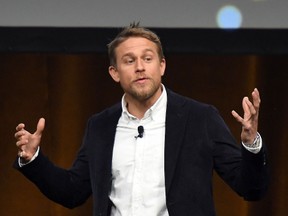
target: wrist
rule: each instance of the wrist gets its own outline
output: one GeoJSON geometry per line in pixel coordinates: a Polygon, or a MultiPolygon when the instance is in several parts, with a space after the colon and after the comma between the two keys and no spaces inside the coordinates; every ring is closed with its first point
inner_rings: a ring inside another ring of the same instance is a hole
{"type": "Polygon", "coordinates": [[[40,150],[40,147],[38,146],[36,151],[32,158],[29,160],[24,159],[20,157],[18,159],[19,166],[22,167],[30,163],[35,160],[35,159],[38,155],[40,150]]]}
{"type": "Polygon", "coordinates": [[[245,141],[242,141],[243,144],[247,146],[251,146],[256,144],[259,140],[260,139],[260,135],[257,131],[256,136],[252,141],[247,141],[249,140],[245,141]]]}
{"type": "Polygon", "coordinates": [[[260,151],[262,147],[262,140],[261,136],[257,131],[257,135],[252,144],[244,144],[246,143],[242,142],[243,147],[249,151],[255,154],[258,154],[256,153],[260,152],[260,151]]]}

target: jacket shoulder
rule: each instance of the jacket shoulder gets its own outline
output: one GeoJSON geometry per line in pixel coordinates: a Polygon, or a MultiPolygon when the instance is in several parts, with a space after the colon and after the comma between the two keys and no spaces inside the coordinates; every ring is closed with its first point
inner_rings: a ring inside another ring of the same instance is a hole
{"type": "Polygon", "coordinates": [[[94,129],[96,128],[105,130],[109,128],[111,128],[112,124],[114,126],[116,126],[120,117],[122,112],[121,103],[118,103],[98,113],[96,113],[89,118],[87,123],[86,128],[94,129]]]}
{"type": "Polygon", "coordinates": [[[107,120],[107,118],[111,118],[120,117],[122,111],[121,104],[120,102],[110,107],[105,109],[102,111],[98,113],[96,113],[89,118],[89,121],[96,121],[107,120]]]}
{"type": "Polygon", "coordinates": [[[205,110],[212,107],[215,109],[213,105],[206,103],[201,102],[197,100],[190,98],[186,96],[181,95],[172,91],[168,89],[167,91],[168,99],[168,105],[170,106],[174,104],[175,106],[179,106],[183,108],[185,107],[189,109],[205,110]]]}

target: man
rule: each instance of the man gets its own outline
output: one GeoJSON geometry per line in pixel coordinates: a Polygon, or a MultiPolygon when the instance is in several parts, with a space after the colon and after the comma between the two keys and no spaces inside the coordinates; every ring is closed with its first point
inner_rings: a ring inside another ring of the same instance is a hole
{"type": "Polygon", "coordinates": [[[262,197],[267,187],[267,171],[264,147],[260,136],[257,132],[260,98],[258,90],[254,89],[252,93],[252,103],[247,96],[243,98],[242,104],[244,112],[243,118],[232,110],[232,114],[242,127],[241,138],[242,142],[241,147],[236,143],[229,130],[214,107],[181,96],[166,88],[160,81],[165,72],[166,63],[159,38],[153,32],[133,24],[121,32],[108,46],[110,61],[109,73],[115,82],[119,82],[124,91],[121,103],[107,109],[102,112],[91,117],[88,122],[83,144],[72,167],[68,170],[62,169],[53,165],[42,153],[39,148],[41,137],[44,130],[45,121],[42,117],[38,122],[36,132],[32,134],[25,130],[25,125],[21,123],[17,126],[15,135],[19,158],[15,163],[15,167],[34,183],[48,198],[69,208],[75,207],[83,203],[92,193],[94,215],[110,215],[117,216],[140,215],[183,216],[187,215],[208,216],[215,215],[212,193],[212,174],[214,169],[228,185],[246,200],[256,200],[262,197]]]}

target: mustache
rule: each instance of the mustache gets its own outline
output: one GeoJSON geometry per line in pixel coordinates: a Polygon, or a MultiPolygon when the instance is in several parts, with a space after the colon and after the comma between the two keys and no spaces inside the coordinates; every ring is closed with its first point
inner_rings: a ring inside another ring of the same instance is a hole
{"type": "Polygon", "coordinates": [[[151,79],[147,76],[144,75],[140,75],[136,77],[133,81],[137,81],[147,79],[151,79]]]}

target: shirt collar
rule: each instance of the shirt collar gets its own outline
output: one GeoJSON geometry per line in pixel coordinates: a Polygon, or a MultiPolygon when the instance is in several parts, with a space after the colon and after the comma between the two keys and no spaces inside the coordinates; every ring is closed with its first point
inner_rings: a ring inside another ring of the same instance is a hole
{"type": "MultiPolygon", "coordinates": [[[[149,118],[152,120],[159,121],[163,120],[165,121],[166,112],[167,98],[167,93],[164,85],[162,83],[162,92],[160,96],[156,102],[145,112],[144,117],[140,120],[149,119],[149,118]]],[[[128,122],[132,120],[137,120],[137,117],[136,117],[129,113],[129,112],[127,109],[127,103],[125,100],[125,93],[122,97],[121,103],[122,107],[122,114],[124,117],[128,122]]]]}

